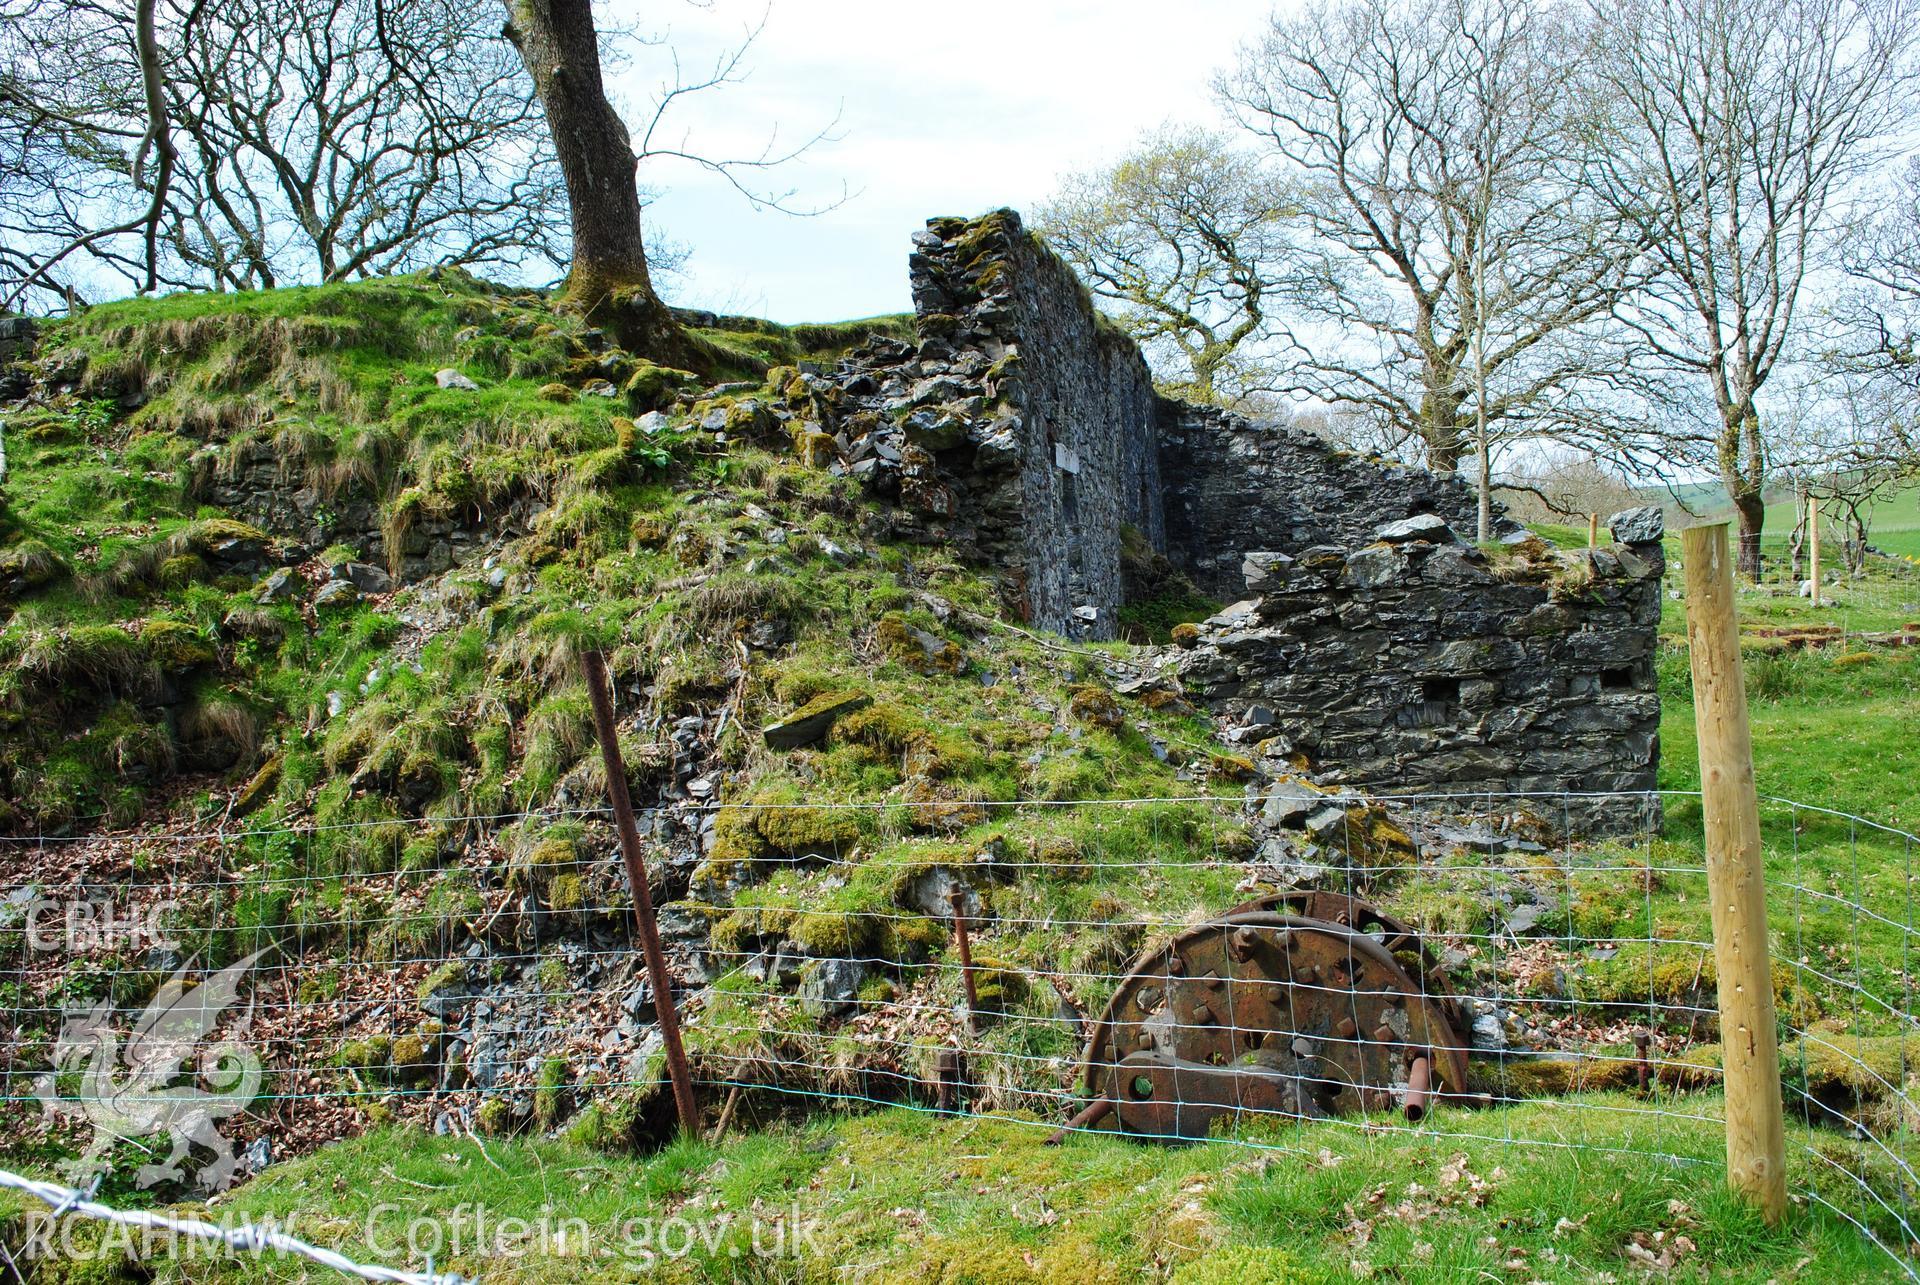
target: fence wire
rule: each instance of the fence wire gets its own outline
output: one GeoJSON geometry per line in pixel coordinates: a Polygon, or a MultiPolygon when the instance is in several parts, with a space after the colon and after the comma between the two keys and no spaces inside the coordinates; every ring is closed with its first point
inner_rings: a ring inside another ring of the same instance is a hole
{"type": "MultiPolygon", "coordinates": [[[[1012,1113],[1050,1130],[1210,1135],[1249,1148],[1313,1152],[1310,1127],[1430,1135],[1440,1112],[1447,1136],[1723,1168],[1713,945],[1697,795],[1467,794],[1379,797],[1252,794],[1135,800],[941,802],[937,821],[922,804],[808,803],[661,809],[644,817],[688,1046],[710,1115],[731,1097],[761,1120],[829,1104],[1012,1113]],[[1346,924],[1287,921],[1316,906],[1348,915],[1346,924]],[[962,966],[955,911],[968,928],[973,966],[962,966]]],[[[488,817],[496,836],[422,868],[339,868],[316,827],[226,827],[172,834],[0,840],[0,1119],[31,1148],[86,1148],[96,1167],[118,1176],[207,1162],[206,1140],[168,1114],[189,1088],[248,1173],[256,1148],[295,1154],[354,1131],[369,1102],[427,1128],[550,1129],[592,1102],[657,1095],[663,1078],[652,996],[631,937],[631,901],[604,811],[584,808],[488,817]]],[[[1817,807],[1771,798],[1761,805],[1792,1192],[1856,1227],[1914,1280],[1916,1169],[1913,834],[1817,807]]]]}

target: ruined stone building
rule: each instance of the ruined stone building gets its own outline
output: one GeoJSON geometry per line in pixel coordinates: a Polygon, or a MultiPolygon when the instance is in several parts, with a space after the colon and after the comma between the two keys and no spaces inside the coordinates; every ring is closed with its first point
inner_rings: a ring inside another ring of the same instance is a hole
{"type": "Polygon", "coordinates": [[[1616,803],[1581,804],[1573,795],[1654,788],[1659,710],[1652,665],[1663,567],[1657,511],[1619,515],[1612,547],[1557,555],[1502,516],[1500,545],[1485,551],[1459,538],[1474,527],[1474,496],[1461,479],[1341,450],[1307,432],[1158,396],[1138,346],[1098,313],[1073,272],[1006,210],[973,220],[935,219],[915,239],[910,264],[920,343],[872,342],[833,372],[801,376],[823,394],[844,467],[893,500],[926,537],[966,543],[1000,573],[1007,596],[1034,624],[1086,639],[1112,638],[1129,589],[1122,549],[1143,542],[1229,608],[1195,630],[1176,668],[1188,692],[1259,726],[1265,752],[1297,754],[1331,777],[1376,791],[1529,792],[1559,796],[1541,809],[1625,814],[1616,803]]]}

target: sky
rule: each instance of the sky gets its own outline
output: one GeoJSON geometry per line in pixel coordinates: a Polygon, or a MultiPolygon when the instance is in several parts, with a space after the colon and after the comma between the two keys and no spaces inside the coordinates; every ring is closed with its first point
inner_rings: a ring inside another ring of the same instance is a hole
{"type": "Polygon", "coordinates": [[[639,48],[607,77],[630,122],[644,122],[677,54],[684,74],[696,78],[764,16],[765,28],[746,59],[746,81],[679,101],[670,139],[706,156],[757,155],[773,127],[781,140],[802,140],[835,120],[834,136],[779,173],[748,177],[816,208],[849,193],[843,204],[810,218],[757,210],[722,178],[668,157],[643,166],[641,181],[659,193],[649,208],[650,232],[682,243],[692,251],[683,273],[660,284],[674,303],[793,322],[842,320],[910,309],[906,264],[910,236],[931,215],[972,215],[1004,205],[1026,211],[1053,192],[1062,176],[1114,161],[1141,132],[1161,124],[1218,121],[1208,81],[1265,20],[1269,0],[772,0],[618,0],[595,11],[604,32],[623,26],[666,35],[666,43],[639,48]]]}

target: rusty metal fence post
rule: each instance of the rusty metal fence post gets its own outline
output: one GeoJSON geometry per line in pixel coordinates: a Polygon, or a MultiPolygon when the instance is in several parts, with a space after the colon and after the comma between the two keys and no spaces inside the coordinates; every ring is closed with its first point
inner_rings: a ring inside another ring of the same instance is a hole
{"type": "Polygon", "coordinates": [[[700,1119],[681,1036],[672,988],[672,980],[659,938],[646,867],[639,840],[623,762],[617,742],[613,708],[604,657],[598,651],[587,651],[582,659],[598,739],[605,764],[608,792],[615,818],[618,837],[634,901],[634,917],[653,994],[681,1129],[690,1138],[700,1137],[700,1119]]]}

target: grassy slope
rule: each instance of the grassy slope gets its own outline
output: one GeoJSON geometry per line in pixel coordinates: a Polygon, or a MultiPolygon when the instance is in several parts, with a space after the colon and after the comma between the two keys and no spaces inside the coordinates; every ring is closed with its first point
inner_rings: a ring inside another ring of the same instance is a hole
{"type": "MultiPolygon", "coordinates": [[[[75,341],[161,385],[148,406],[125,420],[83,398],[27,442],[9,548],[41,538],[71,572],[20,603],[7,634],[69,642],[77,629],[111,625],[141,640],[155,617],[193,625],[222,646],[188,675],[246,700],[282,760],[282,780],[234,859],[255,874],[438,868],[448,852],[479,840],[504,862],[587,837],[562,825],[504,835],[437,832],[409,817],[547,803],[562,785],[594,790],[572,648],[591,637],[668,713],[737,695],[750,728],[821,692],[857,688],[878,698],[871,713],[818,749],[774,757],[736,733],[722,746],[734,800],[887,799],[896,806],[860,824],[863,861],[846,882],[789,871],[749,887],[728,931],[744,934],[768,914],[795,936],[846,934],[868,913],[897,918],[896,878],[935,860],[960,860],[991,840],[1116,859],[1215,852],[1231,840],[1212,811],[1193,810],[1163,828],[1093,832],[1071,815],[1007,826],[943,807],[954,799],[1169,795],[1195,788],[1153,757],[1140,725],[1176,746],[1207,740],[1198,719],[1131,706],[1116,731],[1057,716],[1101,667],[1006,633],[941,623],[929,593],[982,619],[996,611],[978,574],[930,550],[879,547],[847,566],[823,554],[822,536],[854,548],[863,514],[847,489],[776,450],[743,445],[715,458],[668,434],[663,462],[621,434],[618,406],[546,400],[542,381],[580,376],[574,332],[529,301],[458,284],[438,294],[384,284],[214,302],[187,298],[97,310],[75,341]],[[282,642],[247,652],[221,630],[253,588],[206,575],[126,580],[127,592],[99,592],[114,568],[205,519],[177,480],[203,429],[223,451],[259,432],[245,412],[263,377],[286,378],[310,466],[319,471],[386,442],[385,511],[542,497],[549,514],[504,556],[521,588],[503,597],[453,578],[460,624],[423,644],[421,672],[391,663],[399,622],[369,606],[308,625],[289,607],[282,642]],[[711,642],[767,618],[793,630],[793,651],[731,679],[711,642]],[[264,832],[281,819],[391,822],[291,852],[264,832]],[[956,673],[929,672],[898,626],[921,628],[954,648],[956,673]],[[431,388],[432,370],[453,360],[488,385],[476,402],[431,388]],[[246,345],[281,322],[296,323],[266,374],[246,364],[246,345]],[[802,534],[777,548],[749,504],[802,534]],[[330,689],[349,695],[342,718],[313,717],[330,689]],[[165,351],[167,335],[200,336],[201,346],[165,351]],[[476,497],[459,478],[492,479],[476,497]]],[[[1541,1279],[1589,1279],[1598,1268],[1626,1272],[1631,1233],[1684,1235],[1730,1279],[1791,1272],[1803,1252],[1839,1273],[1872,1271],[1851,1235],[1823,1218],[1770,1238],[1718,1201],[1698,1175],[1598,1153],[1459,1143],[1495,1191],[1483,1205],[1452,1199],[1414,1221],[1391,1213],[1414,1180],[1432,1193],[1454,1144],[1328,1128],[1278,1139],[1351,1161],[1281,1154],[1262,1168],[1226,1144],[1173,1151],[1092,1139],[1041,1152],[1033,1128],[888,1114],[798,1126],[637,1161],[501,1139],[489,1144],[508,1181],[467,1145],[396,1131],[341,1145],[251,1186],[239,1206],[269,1213],[330,1187],[329,1204],[383,1192],[403,1201],[479,1199],[526,1205],[538,1173],[587,1173],[597,1219],[626,1199],[713,1200],[736,1210],[792,1189],[841,1229],[833,1253],[902,1277],[964,1278],[968,1238],[985,1236],[983,1280],[1095,1265],[1121,1276],[1183,1268],[1194,1279],[1236,1279],[1288,1248],[1305,1280],[1371,1261],[1450,1280],[1475,1265],[1501,1271],[1516,1244],[1541,1279]],[[1386,1218],[1369,1214],[1368,1192],[1385,1182],[1386,1218]]],[[[1905,772],[1916,660],[1901,654],[1843,666],[1820,654],[1755,662],[1762,787],[1913,824],[1914,784],[1905,772]]],[[[1031,880],[1003,895],[1028,919],[1171,918],[1229,901],[1235,873],[1202,859],[1143,878],[1031,880]]],[[[1650,1145],[1710,1157],[1719,1150],[1713,1130],[1546,1104],[1442,1119],[1437,1127],[1516,1137],[1576,1125],[1599,1147],[1650,1145]]],[[[1581,880],[1580,934],[1701,938],[1706,903],[1685,877],[1649,898],[1618,874],[1581,880]]],[[[1677,945],[1570,969],[1588,996],[1644,996],[1652,963],[1680,989],[1700,981],[1699,951],[1677,945]]],[[[1485,932],[1487,906],[1418,879],[1384,894],[1385,905],[1437,930],[1485,932]]],[[[982,947],[1015,966],[1131,952],[1117,942],[999,933],[982,947]]],[[[323,942],[350,886],[344,881],[308,907],[248,900],[258,922],[299,922],[310,943],[323,942]]],[[[1861,850],[1828,826],[1808,833],[1797,860],[1836,884],[1851,877],[1861,850]]],[[[776,998],[736,981],[723,990],[707,1028],[761,1025],[776,998]]],[[[1687,785],[1687,719],[1668,656],[1667,783],[1687,785]]],[[[708,333],[748,357],[793,358],[799,338],[753,327],[708,333]]],[[[753,865],[790,840],[751,826],[720,857],[753,865]]],[[[472,908],[440,904],[403,927],[416,949],[472,908]]],[[[1845,950],[1848,924],[1817,912],[1802,927],[1817,949],[1845,950]]],[[[100,788],[104,751],[74,764],[75,790],[100,788]]],[[[1698,818],[1674,808],[1675,854],[1685,858],[1698,818]]],[[[1893,897],[1898,880],[1880,852],[1870,891],[1893,897]]],[[[572,1274],[549,1256],[521,1273],[528,1280],[572,1274]]],[[[1871,939],[1876,979],[1898,963],[1871,939]]],[[[1711,1115],[1711,1095],[1687,1098],[1687,1112],[1711,1115]]]]}

